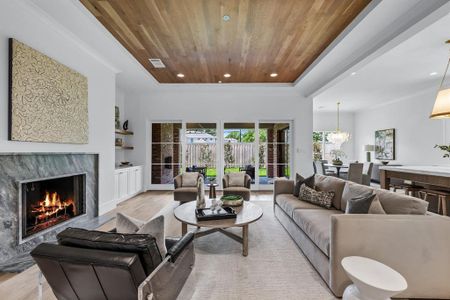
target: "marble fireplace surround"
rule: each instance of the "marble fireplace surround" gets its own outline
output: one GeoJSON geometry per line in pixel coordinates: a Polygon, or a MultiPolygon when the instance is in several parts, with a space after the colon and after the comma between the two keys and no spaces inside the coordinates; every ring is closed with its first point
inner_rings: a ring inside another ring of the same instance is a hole
{"type": "Polygon", "coordinates": [[[42,242],[55,240],[56,234],[69,226],[76,227],[84,227],[98,217],[98,154],[90,153],[0,153],[0,271],[5,264],[10,270],[12,261],[16,261],[18,271],[24,259],[29,261],[28,254],[36,245],[42,242]],[[60,176],[75,173],[86,173],[85,191],[86,195],[86,214],[80,216],[57,225],[49,230],[38,233],[24,242],[19,243],[19,207],[21,182],[27,180],[60,176]]]}

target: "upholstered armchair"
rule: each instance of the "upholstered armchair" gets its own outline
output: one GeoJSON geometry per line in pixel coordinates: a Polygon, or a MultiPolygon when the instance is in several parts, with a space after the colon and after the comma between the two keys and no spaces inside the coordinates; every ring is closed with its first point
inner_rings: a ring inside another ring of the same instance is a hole
{"type": "MultiPolygon", "coordinates": [[[[58,244],[43,243],[37,246],[31,253],[39,268],[46,279],[57,299],[77,299],[82,300],[99,299],[103,300],[112,299],[137,299],[142,300],[153,299],[157,300],[176,299],[183,287],[193,267],[195,259],[193,243],[194,233],[188,233],[178,240],[166,239],[167,253],[165,257],[160,256],[154,237],[144,234],[119,234],[112,232],[89,231],[84,229],[70,228],[58,234],[58,244]]],[[[42,286],[40,282],[39,294],[42,295],[42,286]]]]}
{"type": "Polygon", "coordinates": [[[252,178],[248,174],[244,174],[244,179],[236,184],[235,180],[232,180],[231,176],[235,176],[233,175],[237,173],[232,173],[228,174],[225,174],[222,181],[223,183],[223,194],[226,195],[237,195],[242,196],[244,200],[250,200],[250,190],[252,178]]]}
{"type": "Polygon", "coordinates": [[[183,203],[196,200],[200,191],[204,189],[199,189],[199,185],[203,185],[203,177],[200,173],[196,172],[188,172],[178,175],[174,179],[174,200],[183,203]],[[192,176],[196,176],[196,180],[192,180],[192,176]]]}

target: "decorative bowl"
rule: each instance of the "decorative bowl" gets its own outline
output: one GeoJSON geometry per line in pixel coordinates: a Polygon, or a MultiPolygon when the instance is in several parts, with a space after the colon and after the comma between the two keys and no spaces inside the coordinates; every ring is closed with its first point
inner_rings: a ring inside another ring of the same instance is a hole
{"type": "Polygon", "coordinates": [[[232,207],[242,206],[243,202],[244,201],[242,197],[238,195],[226,195],[224,196],[223,196],[219,199],[224,203],[221,205],[225,206],[232,207]]]}

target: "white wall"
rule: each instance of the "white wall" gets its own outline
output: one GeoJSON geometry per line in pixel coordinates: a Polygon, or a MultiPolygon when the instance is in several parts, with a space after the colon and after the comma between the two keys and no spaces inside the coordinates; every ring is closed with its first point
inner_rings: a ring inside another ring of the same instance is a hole
{"type": "MultiPolygon", "coordinates": [[[[354,143],[354,114],[351,112],[340,112],[340,130],[346,132],[350,133],[350,140],[342,145],[341,148],[347,156],[343,161],[354,160],[358,160],[355,154],[354,143]]],[[[315,131],[335,131],[337,124],[337,116],[336,112],[314,112],[313,129],[315,131]]]]}
{"type": "Polygon", "coordinates": [[[80,47],[54,23],[23,1],[14,1],[0,0],[0,11],[0,152],[90,152],[99,154],[99,198],[100,214],[116,206],[113,200],[114,140],[114,124],[115,74],[109,69],[80,47]],[[8,132],[8,41],[10,37],[14,38],[53,58],[88,77],[89,117],[89,143],[85,145],[17,142],[7,141],[8,132]]]}
{"type": "Polygon", "coordinates": [[[287,87],[278,88],[258,87],[233,87],[229,86],[199,87],[192,86],[183,88],[165,88],[161,91],[127,97],[126,116],[130,121],[130,127],[136,134],[131,138],[135,149],[127,153],[127,158],[133,163],[146,165],[145,169],[147,184],[150,162],[148,156],[149,150],[146,144],[150,141],[148,121],[161,121],[168,120],[193,122],[197,121],[212,122],[235,121],[247,121],[256,122],[262,120],[274,121],[293,120],[294,124],[294,170],[303,174],[312,174],[312,142],[311,138],[312,126],[312,100],[303,98],[295,89],[287,87]]]}
{"type": "Polygon", "coordinates": [[[444,130],[444,120],[432,120],[428,118],[433,106],[436,93],[436,90],[432,89],[403,99],[399,99],[388,104],[370,109],[366,109],[355,113],[355,146],[357,157],[361,160],[365,160],[365,153],[362,148],[364,144],[374,144],[374,138],[375,131],[381,129],[396,128],[396,163],[413,165],[436,164],[449,164],[450,160],[442,158],[442,153],[437,149],[433,148],[435,144],[449,143],[449,139],[445,137],[445,132],[450,133],[450,129],[444,130]]]}

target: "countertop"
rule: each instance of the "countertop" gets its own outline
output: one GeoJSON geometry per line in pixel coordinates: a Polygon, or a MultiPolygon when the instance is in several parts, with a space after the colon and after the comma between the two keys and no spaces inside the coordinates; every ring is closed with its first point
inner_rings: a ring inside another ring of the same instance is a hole
{"type": "Polygon", "coordinates": [[[415,174],[430,175],[448,177],[450,177],[450,164],[449,166],[443,165],[424,165],[420,166],[381,166],[379,170],[395,171],[411,173],[415,174]]]}

